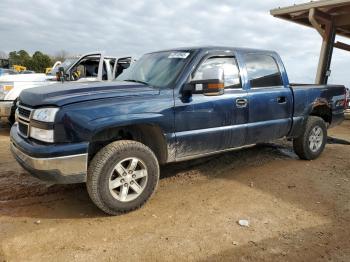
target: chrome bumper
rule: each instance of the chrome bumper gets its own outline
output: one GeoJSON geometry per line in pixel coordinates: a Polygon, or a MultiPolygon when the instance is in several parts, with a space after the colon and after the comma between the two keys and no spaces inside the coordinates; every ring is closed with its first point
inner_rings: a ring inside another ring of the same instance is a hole
{"type": "Polygon", "coordinates": [[[0,117],[9,117],[11,114],[11,110],[13,105],[13,101],[0,101],[0,117]]]}
{"type": "Polygon", "coordinates": [[[346,119],[350,119],[350,109],[346,109],[344,113],[346,119]]]}
{"type": "Polygon", "coordinates": [[[60,157],[46,158],[38,158],[32,157],[26,154],[19,149],[12,142],[11,146],[11,150],[16,159],[19,163],[25,169],[34,176],[42,180],[48,181],[56,183],[78,183],[85,182],[86,178],[88,158],[88,154],[83,154],[64,156],[60,157]]]}

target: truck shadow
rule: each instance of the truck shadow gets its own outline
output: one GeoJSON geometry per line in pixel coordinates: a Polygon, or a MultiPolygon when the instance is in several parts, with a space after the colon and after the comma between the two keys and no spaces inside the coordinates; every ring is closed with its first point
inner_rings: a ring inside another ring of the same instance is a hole
{"type": "Polygon", "coordinates": [[[327,139],[327,143],[330,144],[335,144],[346,145],[350,145],[350,141],[344,140],[346,139],[341,139],[332,137],[328,137],[327,139]]]}
{"type": "MultiPolygon", "coordinates": [[[[212,170],[219,166],[221,172],[229,168],[230,169],[237,170],[241,167],[256,167],[264,163],[264,164],[279,159],[298,159],[298,156],[294,152],[289,142],[284,140],[279,143],[262,143],[252,147],[244,149],[215,155],[203,158],[165,165],[161,167],[161,179],[167,178],[169,177],[182,175],[184,173],[192,171],[195,169],[201,173],[206,174],[208,170],[212,170]]],[[[215,172],[210,172],[210,177],[215,177],[215,172]]]]}

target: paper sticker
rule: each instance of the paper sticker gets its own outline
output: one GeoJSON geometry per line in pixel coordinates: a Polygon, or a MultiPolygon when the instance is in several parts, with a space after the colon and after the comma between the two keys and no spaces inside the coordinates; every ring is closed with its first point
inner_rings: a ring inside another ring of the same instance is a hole
{"type": "Polygon", "coordinates": [[[189,55],[191,53],[185,52],[174,52],[170,54],[168,58],[173,58],[186,59],[189,55]]]}
{"type": "Polygon", "coordinates": [[[198,91],[203,91],[203,85],[201,84],[196,84],[195,86],[195,90],[198,91]]]}

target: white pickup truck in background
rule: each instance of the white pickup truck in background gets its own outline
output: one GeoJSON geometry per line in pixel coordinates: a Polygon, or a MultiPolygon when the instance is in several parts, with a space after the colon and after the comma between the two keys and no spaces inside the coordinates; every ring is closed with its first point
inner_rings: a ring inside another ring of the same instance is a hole
{"type": "Polygon", "coordinates": [[[26,89],[41,86],[45,86],[56,83],[59,81],[73,81],[80,82],[103,81],[110,81],[116,78],[122,71],[130,66],[131,61],[131,57],[118,58],[110,56],[106,56],[101,52],[92,52],[81,56],[67,59],[62,63],[56,65],[48,75],[44,74],[21,74],[0,76],[0,118],[6,118],[10,123],[14,123],[14,117],[17,99],[22,91],[26,89]]]}

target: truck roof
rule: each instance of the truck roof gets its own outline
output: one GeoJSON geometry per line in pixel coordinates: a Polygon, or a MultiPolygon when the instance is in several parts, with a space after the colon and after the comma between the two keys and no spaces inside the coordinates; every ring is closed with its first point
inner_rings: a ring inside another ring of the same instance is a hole
{"type": "Polygon", "coordinates": [[[168,51],[182,51],[186,50],[191,51],[215,51],[213,50],[224,51],[228,50],[231,51],[245,52],[264,53],[276,53],[275,51],[269,50],[258,49],[250,48],[234,47],[222,46],[194,46],[190,47],[182,47],[170,49],[161,50],[159,51],[151,52],[149,53],[154,53],[168,51]]]}

